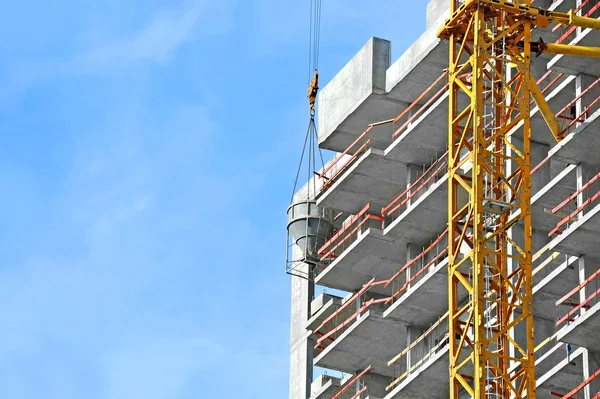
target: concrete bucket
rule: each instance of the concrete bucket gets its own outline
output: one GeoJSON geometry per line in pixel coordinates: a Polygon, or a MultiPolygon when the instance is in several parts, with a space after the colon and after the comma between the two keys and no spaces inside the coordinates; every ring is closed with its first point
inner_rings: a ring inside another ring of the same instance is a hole
{"type": "Polygon", "coordinates": [[[299,202],[294,203],[288,207],[288,234],[302,251],[303,255],[303,259],[294,259],[294,261],[301,261],[311,264],[316,264],[319,260],[318,249],[324,244],[331,234],[334,228],[333,223],[333,211],[316,206],[315,200],[304,200],[299,202]]]}

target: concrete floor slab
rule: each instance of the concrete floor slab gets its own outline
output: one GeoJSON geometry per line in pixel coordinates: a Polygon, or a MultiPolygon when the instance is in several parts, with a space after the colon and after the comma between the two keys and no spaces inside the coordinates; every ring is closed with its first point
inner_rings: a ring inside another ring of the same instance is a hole
{"type": "MultiPolygon", "coordinates": [[[[372,123],[396,117],[409,104],[387,96],[385,90],[386,71],[390,65],[391,45],[389,41],[373,37],[353,58],[319,93],[318,122],[319,143],[320,147],[334,151],[342,152],[372,123]]],[[[384,134],[380,135],[373,132],[373,147],[382,149],[388,146],[392,140],[391,135],[384,134]]]]}
{"type": "Polygon", "coordinates": [[[578,285],[579,278],[577,266],[576,262],[578,258],[573,256],[560,256],[556,261],[546,266],[552,271],[540,280],[534,275],[533,300],[534,298],[534,315],[553,320],[556,320],[564,315],[568,311],[561,307],[557,307],[554,303],[573,288],[578,285]]]}
{"type": "MultiPolygon", "coordinates": [[[[350,292],[358,291],[363,285],[374,277],[381,279],[389,278],[397,272],[406,256],[406,243],[384,236],[381,230],[370,228],[359,235],[358,239],[315,278],[315,283],[321,285],[350,292]]],[[[387,295],[391,294],[391,287],[376,286],[372,288],[372,292],[387,295]]]]}
{"type": "Polygon", "coordinates": [[[371,309],[362,314],[350,327],[314,359],[315,366],[352,373],[370,366],[373,373],[388,377],[393,377],[393,369],[386,367],[387,361],[393,357],[406,346],[406,327],[400,323],[385,319],[379,314],[371,309]]]}
{"type": "Polygon", "coordinates": [[[393,196],[406,182],[407,169],[405,165],[392,159],[385,157],[381,150],[369,149],[349,166],[342,174],[337,177],[335,183],[317,196],[317,205],[328,208],[355,214],[367,204],[371,203],[370,213],[380,215],[383,207],[388,204],[393,196]]]}
{"type": "MultiPolygon", "coordinates": [[[[568,165],[565,169],[535,194],[531,199],[532,222],[536,229],[548,232],[552,230],[561,219],[557,216],[548,212],[561,203],[572,194],[577,191],[576,170],[576,165],[568,165]]],[[[572,212],[574,209],[570,209],[572,212]]]]}
{"type": "Polygon", "coordinates": [[[385,151],[386,157],[408,164],[425,165],[429,165],[447,151],[447,142],[448,132],[447,128],[448,110],[448,93],[445,93],[433,104],[402,133],[394,141],[385,151]]]}
{"type": "Polygon", "coordinates": [[[447,399],[449,396],[449,378],[448,367],[450,358],[449,353],[449,347],[446,345],[435,354],[422,366],[411,374],[388,394],[384,399],[447,399]]]}
{"type": "Polygon", "coordinates": [[[594,258],[600,257],[600,203],[585,213],[581,220],[573,223],[549,244],[552,251],[556,251],[575,256],[585,255],[594,258]]]}
{"type": "Polygon", "coordinates": [[[600,142],[598,134],[600,130],[600,109],[591,115],[588,119],[568,135],[549,152],[549,156],[567,163],[574,164],[579,164],[581,163],[592,166],[600,166],[600,142]]]}
{"type": "Polygon", "coordinates": [[[402,240],[417,245],[426,245],[444,231],[447,224],[447,203],[448,181],[448,174],[446,174],[384,229],[384,235],[398,240],[402,240]]]}
{"type": "MultiPolygon", "coordinates": [[[[444,19],[442,15],[433,25],[423,33],[399,59],[392,64],[386,72],[386,90],[390,97],[403,101],[412,102],[425,92],[430,85],[441,75],[444,69],[448,67],[449,48],[448,43],[437,38],[436,27],[443,22],[444,19]]],[[[427,96],[421,101],[423,102],[427,101],[427,96]]]]}
{"type": "MultiPolygon", "coordinates": [[[[409,289],[388,308],[383,314],[384,318],[396,320],[425,329],[429,328],[432,324],[441,318],[448,309],[448,258],[446,258],[433,268],[420,280],[409,289]]],[[[458,299],[461,304],[467,297],[467,293],[461,291],[461,295],[458,299]]]]}
{"type": "Polygon", "coordinates": [[[556,399],[556,395],[551,394],[554,393],[565,394],[578,385],[584,380],[583,375],[583,347],[573,352],[573,354],[567,359],[565,351],[565,357],[549,371],[537,379],[536,397],[542,399],[556,399]]]}
{"type": "Polygon", "coordinates": [[[593,351],[600,351],[600,303],[597,303],[589,309],[582,315],[578,317],[571,323],[560,330],[557,335],[557,340],[570,343],[574,345],[581,346],[593,351]]]}

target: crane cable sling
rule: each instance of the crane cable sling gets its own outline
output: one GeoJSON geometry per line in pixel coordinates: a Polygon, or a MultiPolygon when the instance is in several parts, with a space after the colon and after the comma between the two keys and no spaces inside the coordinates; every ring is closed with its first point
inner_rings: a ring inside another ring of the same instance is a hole
{"type": "MultiPolygon", "coordinates": [[[[293,188],[291,202],[293,202],[294,194],[296,191],[308,144],[307,167],[308,171],[307,182],[310,183],[313,174],[318,175],[316,165],[316,152],[319,152],[321,167],[324,167],[324,161],[322,153],[318,145],[318,135],[315,120],[315,105],[318,88],[318,70],[319,54],[322,0],[311,0],[310,11],[310,20],[309,43],[308,65],[309,71],[308,79],[309,83],[307,97],[309,101],[309,113],[310,117],[298,168],[293,188]]],[[[312,197],[316,196],[317,190],[316,183],[316,179],[312,179],[312,197]]],[[[311,199],[311,185],[309,183],[307,197],[311,199]]]]}
{"type": "Polygon", "coordinates": [[[311,115],[314,115],[314,106],[318,89],[318,68],[319,60],[320,36],[322,0],[311,0],[310,15],[309,45],[308,68],[308,84],[309,86],[307,95],[309,102],[311,115]]]}

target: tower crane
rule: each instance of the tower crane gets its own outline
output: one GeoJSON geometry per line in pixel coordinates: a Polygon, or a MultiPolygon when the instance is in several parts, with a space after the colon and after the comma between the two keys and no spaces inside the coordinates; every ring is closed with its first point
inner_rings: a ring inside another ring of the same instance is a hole
{"type": "Polygon", "coordinates": [[[600,48],[555,44],[532,40],[532,30],[555,23],[585,28],[600,29],[600,20],[577,16],[572,10],[568,13],[554,12],[531,6],[531,0],[450,0],[450,15],[438,32],[438,37],[449,40],[449,164],[448,217],[449,239],[449,318],[450,340],[450,399],[463,397],[505,399],[525,397],[535,398],[534,351],[534,326],[532,304],[532,257],[530,193],[531,142],[530,111],[532,96],[556,141],[561,141],[559,126],[530,72],[531,55],[537,53],[600,57],[600,48]],[[512,132],[522,128],[523,144],[515,144],[511,138],[512,132]],[[515,225],[524,228],[523,238],[517,239],[510,231],[515,225]],[[469,293],[469,300],[465,305],[457,301],[460,291],[469,293]],[[524,338],[514,332],[525,331],[524,338]],[[465,204],[459,198],[469,198],[465,204]]]}

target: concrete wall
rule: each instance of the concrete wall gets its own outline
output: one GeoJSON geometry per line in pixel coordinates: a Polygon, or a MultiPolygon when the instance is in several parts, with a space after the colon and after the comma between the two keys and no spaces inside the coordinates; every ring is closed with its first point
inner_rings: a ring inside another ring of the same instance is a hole
{"type": "MultiPolygon", "coordinates": [[[[390,96],[405,101],[412,101],[422,93],[423,89],[427,88],[437,77],[441,75],[443,69],[448,67],[448,45],[437,38],[436,28],[431,26],[403,53],[401,57],[390,66],[386,73],[386,90],[390,96]],[[425,69],[417,74],[411,73],[418,66],[425,69]],[[434,56],[428,58],[427,65],[421,64],[424,58],[434,54],[434,56]],[[439,52],[433,51],[439,46],[441,46],[439,52]],[[406,82],[405,80],[410,73],[412,75],[406,82]],[[398,89],[397,86],[401,83],[402,88],[398,89]],[[414,83],[414,89],[410,82],[414,83]],[[434,80],[429,80],[432,76],[434,80]]],[[[434,26],[440,24],[445,20],[443,14],[434,22],[434,26]]]]}
{"type": "Polygon", "coordinates": [[[390,379],[376,374],[368,373],[363,377],[363,382],[368,388],[369,398],[384,398],[388,392],[384,389],[389,383],[390,379]]]}
{"type": "MultiPolygon", "coordinates": [[[[318,120],[319,143],[323,142],[331,134],[372,94],[384,94],[385,88],[386,70],[390,67],[391,57],[391,42],[373,36],[367,43],[321,91],[319,95],[318,120]]],[[[359,135],[359,131],[353,133],[359,135]]]]}
{"type": "Polygon", "coordinates": [[[446,18],[449,16],[449,0],[433,0],[428,3],[426,11],[426,29],[432,27],[436,29],[440,26],[441,17],[446,18]]]}
{"type": "MultiPolygon", "coordinates": [[[[314,293],[314,283],[301,277],[291,276],[291,311],[290,334],[290,364],[289,399],[307,399],[311,394],[311,384],[313,380],[313,350],[314,342],[309,338],[309,334],[306,329],[306,325],[311,313],[310,306],[314,293]]],[[[294,258],[299,258],[303,255],[300,247],[294,246],[292,250],[294,258]]],[[[303,272],[308,273],[309,264],[304,264],[298,267],[303,272]]]]}

